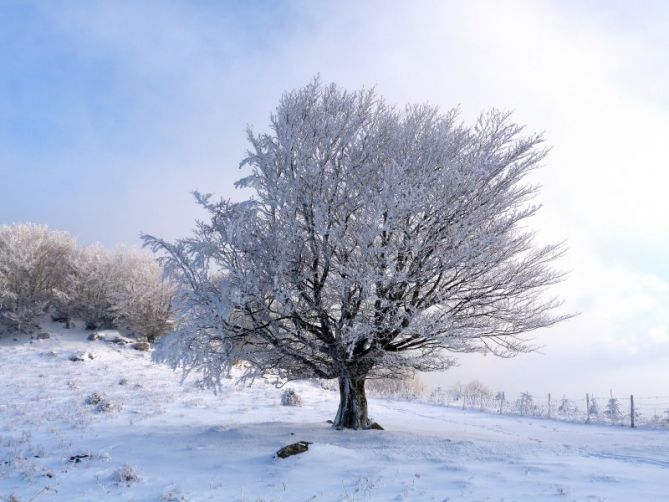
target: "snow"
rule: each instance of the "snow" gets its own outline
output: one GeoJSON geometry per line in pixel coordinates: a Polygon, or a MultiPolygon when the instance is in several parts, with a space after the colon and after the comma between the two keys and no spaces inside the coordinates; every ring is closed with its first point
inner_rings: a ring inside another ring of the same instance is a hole
{"type": "Polygon", "coordinates": [[[202,389],[189,379],[181,386],[179,374],[151,362],[150,354],[101,340],[88,342],[86,331],[49,325],[49,340],[0,336],[0,501],[12,494],[22,500],[53,501],[128,500],[144,501],[255,500],[595,500],[669,500],[669,434],[665,431],[566,423],[542,419],[502,416],[417,403],[370,399],[370,414],[385,427],[384,431],[335,431],[326,421],[336,413],[338,395],[312,382],[291,382],[304,404],[300,407],[280,406],[282,390],[260,379],[248,388],[227,379],[219,396],[202,389]],[[312,442],[308,452],[283,460],[272,458],[278,448],[300,440],[312,442]],[[111,411],[99,411],[84,401],[95,391],[112,404],[111,411]],[[95,356],[80,362],[69,361],[69,355],[81,352],[95,356]],[[120,481],[122,472],[136,474],[139,481],[120,481]],[[68,460],[77,455],[89,455],[78,462],[68,460]]]}

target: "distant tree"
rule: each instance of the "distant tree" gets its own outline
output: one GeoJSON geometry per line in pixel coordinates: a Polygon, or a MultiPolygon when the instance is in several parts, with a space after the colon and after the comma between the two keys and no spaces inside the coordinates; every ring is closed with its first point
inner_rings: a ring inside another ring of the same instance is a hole
{"type": "Polygon", "coordinates": [[[599,406],[597,401],[595,397],[594,396],[590,398],[589,408],[588,412],[590,417],[595,417],[595,418],[599,417],[599,406]]]}
{"type": "Polygon", "coordinates": [[[575,403],[567,398],[563,397],[559,402],[557,410],[558,414],[564,417],[572,418],[578,413],[578,409],[575,403]]]}
{"type": "Polygon", "coordinates": [[[388,378],[368,379],[366,385],[366,390],[371,394],[395,399],[412,400],[420,398],[425,392],[425,386],[421,379],[416,376],[412,378],[388,378]]]}
{"type": "Polygon", "coordinates": [[[613,421],[617,421],[622,418],[622,414],[620,406],[619,400],[611,395],[604,410],[604,414],[609,420],[613,421]]]}
{"type": "Polygon", "coordinates": [[[492,391],[484,384],[477,380],[472,380],[464,388],[463,392],[470,405],[476,406],[493,399],[494,395],[492,391]]]}
{"type": "Polygon", "coordinates": [[[245,202],[215,201],[210,195],[196,194],[198,203],[209,213],[209,220],[199,222],[193,236],[173,243],[145,235],[145,243],[164,256],[165,263],[180,281],[178,330],[166,340],[156,358],[187,370],[199,370],[210,385],[217,386],[235,359],[249,361],[248,374],[275,373],[289,379],[313,377],[339,380],[340,404],[334,423],[337,428],[365,428],[370,425],[364,384],[368,377],[402,378],[419,371],[445,370],[454,363],[448,353],[484,351],[507,357],[532,349],[518,335],[552,325],[567,317],[552,313],[559,303],[544,292],[563,277],[549,267],[564,249],[561,245],[538,246],[526,222],[540,207],[530,203],[538,188],[524,182],[525,176],[539,166],[546,153],[540,135],[521,136],[522,128],[510,122],[509,114],[493,111],[483,114],[472,128],[459,125],[456,112],[442,113],[430,106],[411,106],[399,112],[371,91],[346,92],[334,85],[322,86],[317,80],[300,90],[285,94],[271,120],[271,133],[257,135],[249,131],[250,151],[242,162],[252,173],[236,184],[255,193],[245,202]]]}
{"type": "Polygon", "coordinates": [[[9,329],[24,331],[31,331],[37,327],[37,319],[57,303],[64,303],[68,302],[66,290],[72,273],[71,263],[75,247],[74,239],[68,233],[51,230],[46,226],[30,224],[0,225],[0,324],[9,329]]]}
{"type": "Polygon", "coordinates": [[[465,397],[465,386],[462,382],[458,381],[451,385],[448,389],[449,400],[459,401],[465,397]]]}
{"type": "Polygon", "coordinates": [[[525,415],[534,414],[536,410],[536,406],[532,394],[527,392],[522,394],[516,404],[516,407],[521,415],[525,415]]]}
{"type": "Polygon", "coordinates": [[[428,398],[429,402],[435,404],[442,405],[446,404],[450,401],[450,397],[449,393],[445,391],[442,387],[439,386],[433,390],[430,394],[428,398]]]}

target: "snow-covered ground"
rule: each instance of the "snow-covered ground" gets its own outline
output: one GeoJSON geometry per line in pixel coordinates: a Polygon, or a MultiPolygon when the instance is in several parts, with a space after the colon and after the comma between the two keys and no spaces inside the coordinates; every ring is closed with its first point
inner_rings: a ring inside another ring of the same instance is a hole
{"type": "Polygon", "coordinates": [[[606,426],[570,424],[539,419],[500,416],[422,404],[370,399],[370,412],[386,431],[335,431],[326,421],[335,414],[338,395],[310,382],[292,384],[305,403],[301,408],[280,406],[281,390],[259,380],[251,388],[236,386],[232,379],[218,397],[188,382],[182,386],[178,373],[151,363],[150,354],[103,341],[88,341],[86,332],[50,326],[50,340],[0,339],[0,499],[76,501],[111,500],[186,501],[399,500],[669,500],[669,432],[606,426]],[[281,461],[272,457],[280,447],[301,440],[313,442],[308,452],[281,461]],[[118,479],[118,471],[127,464],[141,479],[126,484],[118,479]],[[85,401],[95,391],[107,401],[109,412],[85,401]],[[83,361],[70,361],[70,355],[84,352],[83,361]]]}

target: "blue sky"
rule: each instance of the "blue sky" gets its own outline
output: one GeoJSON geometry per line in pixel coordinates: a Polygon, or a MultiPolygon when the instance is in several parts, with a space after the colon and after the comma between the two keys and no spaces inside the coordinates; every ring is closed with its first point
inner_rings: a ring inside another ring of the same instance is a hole
{"type": "Polygon", "coordinates": [[[32,221],[70,232],[83,243],[138,244],[140,231],[173,238],[188,233],[199,213],[188,194],[193,188],[239,198],[231,183],[242,176],[237,167],[245,148],[245,126],[263,129],[283,90],[304,85],[314,75],[354,88],[373,85],[393,103],[428,102],[447,108],[460,105],[465,121],[492,106],[514,110],[515,118],[533,130],[544,131],[553,151],[535,181],[542,183],[544,208],[536,223],[541,240],[567,239],[571,250],[563,265],[573,273],[559,291],[567,300],[566,308],[584,314],[560,327],[536,335],[544,352],[504,362],[470,357],[447,378],[479,377],[510,389],[524,387],[527,375],[542,391],[569,392],[585,385],[595,392],[613,387],[625,393],[645,385],[660,390],[669,379],[669,210],[666,150],[669,124],[669,3],[663,1],[627,2],[487,2],[350,2],[149,2],[17,2],[0,1],[0,223],[32,221]]]}

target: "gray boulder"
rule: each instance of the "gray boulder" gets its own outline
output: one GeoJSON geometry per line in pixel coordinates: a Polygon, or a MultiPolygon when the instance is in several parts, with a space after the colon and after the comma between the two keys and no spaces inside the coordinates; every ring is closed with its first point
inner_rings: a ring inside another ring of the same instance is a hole
{"type": "Polygon", "coordinates": [[[139,351],[148,351],[150,348],[150,344],[147,342],[137,342],[133,344],[132,343],[132,348],[139,351]]]}

